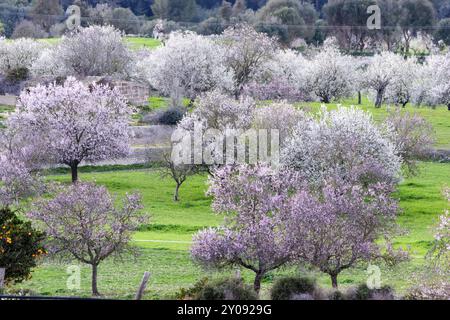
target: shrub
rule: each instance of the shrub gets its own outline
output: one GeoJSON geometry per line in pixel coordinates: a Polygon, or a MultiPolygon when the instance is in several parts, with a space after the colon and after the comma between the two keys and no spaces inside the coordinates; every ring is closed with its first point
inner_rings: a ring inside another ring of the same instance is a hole
{"type": "Polygon", "coordinates": [[[273,286],[271,290],[271,296],[272,300],[289,300],[295,297],[296,299],[305,300],[301,298],[307,298],[303,295],[309,295],[313,300],[313,294],[315,290],[315,280],[310,278],[304,277],[285,277],[277,280],[273,286]]]}
{"type": "Polygon", "coordinates": [[[177,125],[183,118],[186,113],[186,108],[182,107],[171,107],[162,111],[157,114],[157,121],[159,124],[168,125],[177,125]]]}
{"type": "Polygon", "coordinates": [[[27,68],[23,67],[19,68],[10,70],[9,69],[6,75],[6,80],[10,82],[11,83],[16,83],[27,79],[29,74],[29,70],[27,68]]]}
{"type": "Polygon", "coordinates": [[[369,288],[366,284],[360,284],[357,288],[353,290],[349,290],[347,294],[347,299],[350,300],[391,300],[395,299],[394,290],[389,286],[384,286],[378,289],[373,289],[369,288]]]}
{"type": "Polygon", "coordinates": [[[38,25],[37,25],[32,22],[27,20],[24,20],[18,24],[15,28],[13,33],[11,37],[14,39],[21,38],[45,38],[49,35],[38,25]]]}
{"type": "Polygon", "coordinates": [[[226,279],[215,281],[210,283],[206,283],[204,287],[200,290],[195,298],[197,300],[257,300],[257,296],[255,292],[251,286],[245,285],[242,279],[230,278],[232,279],[226,279]]]}
{"type": "Polygon", "coordinates": [[[408,300],[450,300],[450,283],[440,283],[438,284],[423,284],[415,287],[409,290],[403,299],[408,300]]]}
{"type": "Polygon", "coordinates": [[[338,290],[333,290],[329,292],[327,296],[328,300],[345,300],[345,294],[338,290]]]}
{"type": "Polygon", "coordinates": [[[175,298],[181,300],[257,300],[257,295],[250,286],[245,285],[242,279],[233,278],[211,281],[207,278],[203,278],[198,281],[189,289],[182,288],[175,294],[175,298]]]}
{"type": "Polygon", "coordinates": [[[45,249],[42,247],[41,243],[44,239],[44,234],[33,229],[30,222],[25,222],[18,218],[17,215],[8,208],[2,208],[0,211],[0,267],[6,269],[5,277],[6,283],[16,282],[21,282],[29,278],[31,274],[31,269],[36,266],[38,258],[46,253],[45,249]]]}

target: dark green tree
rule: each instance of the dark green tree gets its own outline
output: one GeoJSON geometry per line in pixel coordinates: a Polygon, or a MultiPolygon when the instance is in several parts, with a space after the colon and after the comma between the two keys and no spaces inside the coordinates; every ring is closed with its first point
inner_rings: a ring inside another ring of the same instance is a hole
{"type": "Polygon", "coordinates": [[[32,268],[36,267],[37,259],[46,253],[42,245],[45,235],[42,233],[33,229],[30,222],[26,222],[18,218],[16,214],[8,208],[6,207],[0,209],[0,268],[6,268],[5,277],[6,283],[20,282],[30,278],[32,268]]]}

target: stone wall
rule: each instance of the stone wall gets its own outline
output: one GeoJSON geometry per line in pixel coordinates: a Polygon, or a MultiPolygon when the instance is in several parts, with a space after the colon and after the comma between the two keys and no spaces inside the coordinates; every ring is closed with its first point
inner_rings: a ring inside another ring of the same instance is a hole
{"type": "Polygon", "coordinates": [[[147,105],[150,94],[150,88],[143,84],[135,82],[123,81],[113,82],[114,87],[116,87],[127,99],[129,103],[136,106],[140,106],[147,105]]]}
{"type": "Polygon", "coordinates": [[[148,105],[148,100],[150,96],[150,87],[142,83],[132,81],[118,80],[105,77],[87,77],[82,81],[86,84],[99,83],[108,84],[115,88],[117,88],[122,95],[126,98],[129,103],[133,105],[138,106],[148,105]]]}

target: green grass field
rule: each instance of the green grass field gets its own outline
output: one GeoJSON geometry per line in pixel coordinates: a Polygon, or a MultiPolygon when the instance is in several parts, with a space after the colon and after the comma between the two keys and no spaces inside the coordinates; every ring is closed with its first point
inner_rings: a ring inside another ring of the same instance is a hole
{"type": "MultiPolygon", "coordinates": [[[[191,262],[188,251],[192,234],[202,228],[219,224],[222,218],[212,213],[210,206],[211,200],[204,195],[207,188],[206,176],[197,176],[190,178],[181,190],[181,200],[178,204],[172,201],[173,183],[167,179],[162,179],[156,170],[129,170],[81,173],[81,181],[92,181],[107,186],[110,191],[119,195],[136,190],[141,190],[146,213],[151,214],[151,224],[135,234],[133,243],[140,248],[143,253],[137,259],[109,260],[101,265],[99,280],[101,292],[107,296],[126,299],[131,298],[144,271],[150,271],[152,275],[146,298],[151,299],[171,298],[182,287],[188,287],[203,277],[219,277],[225,275],[203,271],[191,262]]],[[[403,211],[399,218],[399,223],[409,230],[408,234],[397,239],[394,245],[411,246],[412,260],[393,269],[381,265],[383,284],[389,284],[395,287],[399,292],[403,292],[410,286],[411,274],[423,267],[425,254],[432,240],[431,228],[435,223],[438,216],[447,205],[441,195],[442,187],[450,182],[450,164],[422,163],[420,176],[405,180],[401,185],[398,194],[403,211]]],[[[53,261],[46,261],[34,271],[32,279],[14,287],[28,289],[36,293],[46,295],[74,295],[89,296],[89,268],[82,265],[82,290],[78,292],[65,289],[68,276],[66,272],[67,263],[63,264],[53,261]]],[[[339,278],[342,287],[365,281],[365,265],[345,272],[339,278]]],[[[293,266],[270,274],[264,281],[262,296],[266,298],[272,281],[278,276],[298,272],[297,267],[293,266]]],[[[50,180],[69,183],[69,174],[49,175],[50,180]]],[[[310,270],[323,286],[330,286],[328,277],[310,270]]],[[[245,278],[250,282],[252,274],[244,271],[245,278]]]]}
{"type": "MultiPolygon", "coordinates": [[[[131,49],[136,50],[145,48],[150,49],[152,49],[158,47],[161,43],[159,40],[151,38],[135,37],[125,37],[125,42],[129,45],[131,49]]],[[[45,39],[39,39],[39,41],[50,44],[57,44],[60,40],[60,38],[47,38],[45,39]]]]}

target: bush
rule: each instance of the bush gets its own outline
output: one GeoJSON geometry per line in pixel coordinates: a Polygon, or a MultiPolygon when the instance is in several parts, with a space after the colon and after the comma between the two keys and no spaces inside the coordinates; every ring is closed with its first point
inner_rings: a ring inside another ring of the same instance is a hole
{"type": "Polygon", "coordinates": [[[437,284],[422,284],[410,289],[404,297],[403,299],[408,300],[450,300],[450,284],[442,282],[437,284]]]}
{"type": "Polygon", "coordinates": [[[37,258],[38,258],[46,253],[45,249],[40,244],[45,238],[44,234],[33,229],[30,222],[25,222],[19,219],[14,212],[7,208],[2,208],[0,211],[0,267],[6,269],[5,279],[6,283],[16,282],[20,282],[29,278],[31,273],[31,269],[35,267],[37,258]]]}
{"type": "Polygon", "coordinates": [[[14,69],[8,70],[8,72],[6,74],[6,80],[11,83],[15,83],[19,82],[28,78],[29,72],[28,68],[21,67],[21,68],[14,69]]]}
{"type": "Polygon", "coordinates": [[[160,124],[169,125],[176,125],[181,121],[184,116],[187,110],[183,107],[170,107],[162,112],[159,117],[158,121],[160,124]]]}
{"type": "Polygon", "coordinates": [[[33,23],[33,22],[26,20],[24,20],[18,24],[15,28],[13,33],[11,37],[14,39],[23,38],[44,38],[48,37],[48,35],[40,26],[33,23]]]}
{"type": "Polygon", "coordinates": [[[150,124],[173,125],[177,125],[183,118],[187,111],[185,107],[171,107],[159,110],[153,113],[150,113],[144,116],[142,122],[150,124]]]}
{"type": "Polygon", "coordinates": [[[199,281],[190,289],[181,289],[179,293],[175,295],[177,299],[198,300],[257,300],[258,298],[252,287],[245,284],[242,279],[234,278],[224,279],[213,281],[209,281],[208,278],[204,278],[199,281]]]}
{"type": "Polygon", "coordinates": [[[311,298],[310,300],[314,299],[313,295],[316,288],[315,284],[315,280],[310,278],[304,277],[284,277],[286,278],[281,278],[276,281],[271,290],[271,296],[272,300],[289,300],[294,298],[297,299],[305,300],[307,296],[311,298]]]}
{"type": "Polygon", "coordinates": [[[232,279],[227,279],[215,281],[208,284],[208,283],[201,289],[196,298],[196,300],[257,300],[257,295],[251,286],[245,285],[242,279],[230,278],[232,279]]]}
{"type": "Polygon", "coordinates": [[[369,288],[366,284],[360,284],[354,291],[350,290],[347,294],[347,299],[350,300],[394,300],[394,290],[389,286],[384,286],[378,289],[373,289],[369,288]]]}

